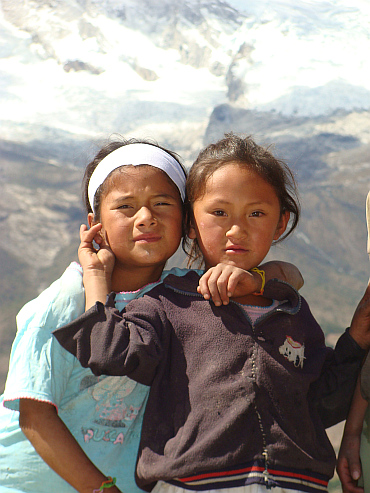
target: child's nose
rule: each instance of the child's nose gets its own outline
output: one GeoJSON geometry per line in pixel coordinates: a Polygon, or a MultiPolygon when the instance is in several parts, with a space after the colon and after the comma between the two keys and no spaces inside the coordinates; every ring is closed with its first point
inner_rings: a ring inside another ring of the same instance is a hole
{"type": "Polygon", "coordinates": [[[146,207],[141,207],[137,213],[137,222],[139,226],[142,225],[147,226],[155,223],[155,218],[150,208],[146,207]]]}
{"type": "Polygon", "coordinates": [[[240,237],[245,236],[246,232],[244,227],[240,222],[236,222],[232,224],[226,233],[226,236],[229,237],[239,238],[240,237]]]}

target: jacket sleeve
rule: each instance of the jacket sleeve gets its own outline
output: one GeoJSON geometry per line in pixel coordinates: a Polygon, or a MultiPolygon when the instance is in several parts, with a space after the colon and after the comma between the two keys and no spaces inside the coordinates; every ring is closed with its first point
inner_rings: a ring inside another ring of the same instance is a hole
{"type": "Polygon", "coordinates": [[[338,340],[334,350],[328,351],[328,356],[324,364],[320,378],[310,386],[310,397],[326,429],[346,419],[351,403],[357,379],[363,359],[366,355],[366,350],[363,350],[350,335],[347,329],[338,340]]]}
{"type": "Polygon", "coordinates": [[[162,353],[162,345],[160,336],[157,332],[161,332],[161,318],[146,296],[136,300],[127,305],[126,310],[130,310],[130,305],[135,305],[135,309],[129,313],[118,311],[114,306],[114,299],[110,296],[105,306],[99,302],[82,315],[72,322],[53,332],[53,334],[62,346],[77,358],[83,367],[89,367],[96,376],[104,374],[114,376],[126,375],[136,381],[145,385],[150,385],[152,381],[162,353]]]}

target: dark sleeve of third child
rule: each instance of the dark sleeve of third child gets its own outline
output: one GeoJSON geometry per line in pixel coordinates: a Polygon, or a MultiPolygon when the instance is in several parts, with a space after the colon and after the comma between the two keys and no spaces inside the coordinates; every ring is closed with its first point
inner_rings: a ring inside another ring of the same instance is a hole
{"type": "Polygon", "coordinates": [[[142,323],[132,323],[125,312],[119,312],[114,306],[114,302],[108,301],[106,305],[98,302],[86,312],[72,322],[54,331],[53,334],[61,345],[78,359],[82,366],[89,368],[96,376],[103,375],[120,376],[125,375],[142,384],[150,385],[152,381],[161,357],[162,349],[161,342],[152,324],[153,320],[143,318],[142,323]]]}
{"type": "Polygon", "coordinates": [[[310,390],[310,400],[316,408],[326,429],[346,419],[350,406],[363,359],[366,355],[367,351],[359,346],[356,341],[352,338],[347,329],[338,340],[334,350],[328,352],[328,356],[324,364],[320,378],[311,385],[310,390]]]}

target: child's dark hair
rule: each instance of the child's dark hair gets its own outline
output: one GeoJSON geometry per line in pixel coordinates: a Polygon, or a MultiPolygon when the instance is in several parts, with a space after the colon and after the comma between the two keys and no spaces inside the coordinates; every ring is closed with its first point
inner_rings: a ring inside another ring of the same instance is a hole
{"type": "MultiPolygon", "coordinates": [[[[92,213],[93,211],[88,198],[88,187],[90,179],[95,169],[102,160],[111,153],[120,147],[132,144],[148,144],[160,148],[172,156],[180,165],[184,172],[185,176],[187,174],[185,169],[180,160],[178,155],[153,141],[145,139],[141,140],[133,138],[127,139],[119,135],[115,134],[114,141],[111,137],[101,148],[90,163],[86,167],[82,183],[82,192],[83,200],[87,213],[92,213]]],[[[94,207],[96,220],[100,220],[100,215],[101,199],[106,191],[106,180],[98,189],[95,194],[94,201],[94,207]]]]}
{"type": "Polygon", "coordinates": [[[256,144],[250,136],[244,138],[228,132],[219,142],[209,145],[201,151],[190,170],[187,178],[185,208],[186,220],[186,233],[183,239],[183,249],[188,254],[190,266],[195,262],[202,263],[202,254],[196,239],[190,240],[187,234],[190,229],[193,218],[192,208],[195,201],[205,193],[207,180],[216,170],[229,163],[234,162],[241,166],[252,170],[258,174],[274,188],[280,203],[281,213],[289,211],[293,217],[287,232],[274,243],[280,242],[293,232],[298,223],[300,215],[300,206],[296,184],[293,174],[285,162],[275,157],[268,148],[256,144]]]}

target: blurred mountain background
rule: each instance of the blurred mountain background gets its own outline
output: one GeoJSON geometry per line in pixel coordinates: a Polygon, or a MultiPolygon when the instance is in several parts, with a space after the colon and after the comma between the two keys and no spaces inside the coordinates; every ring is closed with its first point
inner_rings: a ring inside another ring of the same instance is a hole
{"type": "MultiPolygon", "coordinates": [[[[15,315],[23,304],[34,297],[60,275],[71,260],[76,259],[79,225],[85,218],[80,197],[80,184],[84,167],[106,138],[115,133],[130,137],[150,138],[178,152],[189,167],[201,148],[229,131],[252,135],[259,144],[274,144],[274,153],[285,159],[295,172],[300,190],[303,213],[298,230],[291,239],[272,249],[269,258],[285,259],[298,265],[305,279],[303,293],[332,345],[348,324],[370,276],[366,248],[365,202],[370,176],[370,85],[368,55],[370,51],[370,3],[366,0],[297,1],[289,0],[153,0],[2,0],[0,14],[0,216],[3,232],[0,239],[0,392],[4,386],[11,343],[15,334],[15,315]]],[[[184,258],[179,251],[170,264],[184,264],[184,258]]]]}

